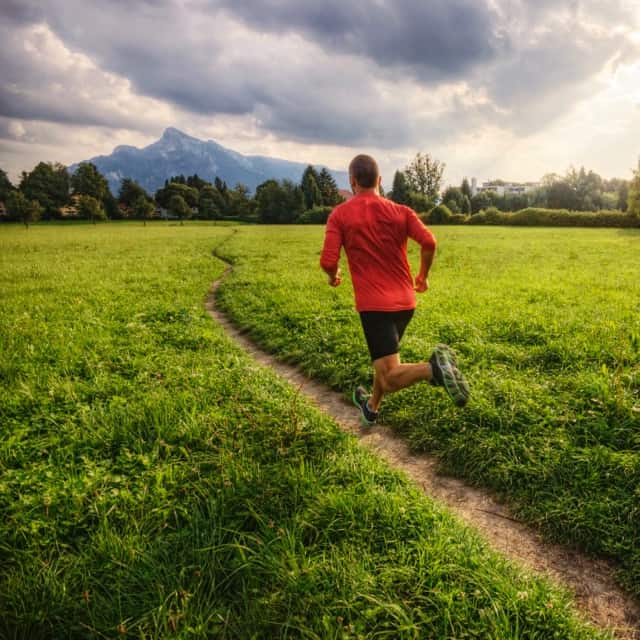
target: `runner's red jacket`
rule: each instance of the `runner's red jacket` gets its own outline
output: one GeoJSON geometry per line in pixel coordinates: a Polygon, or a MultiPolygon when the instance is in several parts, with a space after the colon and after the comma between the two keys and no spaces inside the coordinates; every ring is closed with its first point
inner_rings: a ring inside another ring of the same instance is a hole
{"type": "Polygon", "coordinates": [[[355,295],[357,311],[400,311],[416,308],[416,299],[413,281],[407,257],[407,242],[410,237],[423,247],[434,251],[437,242],[431,232],[421,221],[412,209],[372,193],[359,193],[348,201],[337,206],[328,218],[324,243],[320,261],[322,269],[331,269],[337,266],[340,256],[341,247],[345,248],[355,295]]]}

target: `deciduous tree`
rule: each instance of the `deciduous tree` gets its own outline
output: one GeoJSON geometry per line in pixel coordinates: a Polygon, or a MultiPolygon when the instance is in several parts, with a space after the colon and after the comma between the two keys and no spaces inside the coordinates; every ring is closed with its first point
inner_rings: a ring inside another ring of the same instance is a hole
{"type": "Polygon", "coordinates": [[[128,208],[133,208],[135,204],[141,196],[148,200],[151,200],[151,198],[144,188],[131,178],[123,178],[120,187],[118,195],[118,203],[128,208]]]}
{"type": "Polygon", "coordinates": [[[492,200],[489,192],[479,191],[476,195],[472,197],[471,202],[471,210],[472,214],[475,214],[482,210],[487,208],[492,205],[492,200]]]}
{"type": "Polygon", "coordinates": [[[181,197],[189,207],[196,207],[199,199],[199,194],[197,190],[184,184],[174,182],[170,182],[167,186],[156,191],[155,198],[156,202],[162,207],[170,210],[170,202],[173,196],[177,195],[181,197]]]}
{"type": "Polygon", "coordinates": [[[23,172],[20,183],[19,188],[28,200],[37,200],[43,208],[44,216],[51,217],[59,215],[59,209],[69,203],[70,179],[66,167],[59,163],[53,163],[39,162],[30,173],[23,172]]]}
{"type": "Polygon", "coordinates": [[[230,213],[235,216],[245,219],[251,216],[252,210],[252,201],[249,195],[249,190],[246,185],[239,183],[233,189],[228,191],[228,204],[230,213]]]}
{"type": "Polygon", "coordinates": [[[185,218],[189,218],[191,215],[191,209],[182,196],[174,192],[169,201],[168,206],[169,211],[179,218],[181,226],[185,218]]]}
{"type": "Polygon", "coordinates": [[[70,180],[71,185],[74,195],[85,195],[90,196],[102,203],[106,196],[109,189],[107,181],[94,164],[89,162],[83,162],[77,168],[70,180]]]}
{"type": "Polygon", "coordinates": [[[148,198],[141,194],[136,200],[133,205],[133,212],[135,217],[143,220],[144,226],[146,226],[146,221],[152,217],[155,210],[155,205],[148,198]]]}
{"type": "Polygon", "coordinates": [[[78,210],[79,216],[91,220],[95,225],[98,220],[106,220],[106,215],[102,203],[95,197],[88,195],[80,195],[78,199],[78,210]]]}
{"type": "Polygon", "coordinates": [[[463,209],[465,204],[464,200],[465,196],[461,188],[450,186],[445,191],[442,197],[442,201],[452,213],[464,213],[463,209]]]}
{"type": "Polygon", "coordinates": [[[37,200],[28,200],[21,191],[11,191],[6,200],[6,207],[9,218],[23,223],[27,229],[29,224],[40,219],[43,211],[43,208],[37,200]]]}
{"type": "Polygon", "coordinates": [[[418,153],[412,162],[405,169],[406,178],[410,189],[424,195],[431,200],[435,202],[438,197],[440,192],[443,173],[446,165],[433,158],[427,152],[426,154],[418,153]]]}
{"type": "Polygon", "coordinates": [[[198,207],[200,216],[205,219],[213,220],[218,219],[223,216],[226,206],[226,202],[218,190],[213,186],[205,186],[200,192],[198,207]]]}

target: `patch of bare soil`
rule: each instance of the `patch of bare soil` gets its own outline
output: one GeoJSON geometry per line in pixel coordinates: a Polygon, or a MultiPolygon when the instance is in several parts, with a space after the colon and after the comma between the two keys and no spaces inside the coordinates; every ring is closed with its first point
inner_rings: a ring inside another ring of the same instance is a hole
{"type": "Polygon", "coordinates": [[[506,508],[485,491],[468,486],[462,480],[438,474],[438,460],[433,456],[412,453],[406,443],[387,427],[364,428],[360,426],[358,411],[337,392],[320,382],[310,379],[296,367],[279,361],[276,357],[265,352],[246,335],[235,327],[221,311],[216,308],[215,293],[219,285],[228,273],[229,269],[213,284],[206,301],[206,309],[232,339],[262,365],[273,369],[282,377],[298,388],[305,397],[334,419],[342,429],[357,436],[362,444],[386,460],[392,467],[403,470],[427,495],[443,503],[469,525],[480,531],[490,546],[508,557],[566,587],[573,593],[578,607],[595,626],[612,631],[616,638],[628,640],[640,640],[640,605],[618,587],[614,579],[615,566],[607,560],[588,557],[577,551],[544,541],[536,531],[515,519],[506,508]]]}

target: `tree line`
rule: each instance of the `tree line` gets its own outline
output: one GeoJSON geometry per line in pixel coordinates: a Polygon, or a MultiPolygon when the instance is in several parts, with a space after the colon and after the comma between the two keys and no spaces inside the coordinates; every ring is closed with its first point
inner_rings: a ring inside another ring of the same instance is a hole
{"type": "Polygon", "coordinates": [[[7,220],[24,222],[25,226],[40,219],[51,220],[70,216],[95,221],[110,219],[139,219],[145,221],[158,217],[169,217],[182,220],[193,218],[212,220],[229,219],[267,223],[324,222],[332,208],[342,200],[334,178],[325,167],[319,171],[311,165],[307,166],[299,184],[289,180],[269,179],[258,186],[253,196],[246,185],[238,184],[231,188],[217,176],[212,183],[195,174],[187,177],[180,175],[168,178],[162,187],[151,195],[132,178],[122,178],[117,196],[112,194],[107,180],[93,163],[82,162],[72,174],[60,163],[39,162],[31,172],[23,172],[17,187],[12,184],[5,171],[0,169],[0,202],[4,202],[7,220]]]}
{"type": "MultiPolygon", "coordinates": [[[[395,201],[410,206],[419,212],[427,213],[440,206],[453,215],[471,216],[491,208],[504,212],[513,212],[533,207],[545,209],[584,212],[614,210],[640,215],[640,161],[631,180],[615,178],[607,180],[591,170],[571,168],[564,176],[548,174],[542,178],[540,185],[524,193],[500,193],[496,190],[483,190],[473,193],[468,179],[464,178],[460,186],[449,186],[441,192],[442,181],[445,165],[427,154],[418,153],[412,162],[402,171],[396,171],[389,197],[395,201]]],[[[505,181],[495,180],[489,184],[504,187],[505,181]]]]}
{"type": "MultiPolygon", "coordinates": [[[[243,183],[231,188],[219,176],[210,182],[198,176],[171,176],[154,194],[150,194],[132,178],[122,178],[117,196],[111,193],[108,182],[93,163],[82,162],[72,174],[60,163],[39,162],[31,172],[23,172],[18,185],[14,187],[5,172],[0,169],[0,202],[4,202],[7,220],[23,222],[27,226],[38,219],[55,219],[70,215],[93,221],[108,219],[139,219],[145,221],[161,216],[182,220],[192,218],[211,220],[232,219],[265,223],[324,223],[333,207],[343,200],[333,177],[325,167],[319,171],[311,165],[307,166],[300,181],[268,179],[257,187],[253,195],[243,183]]],[[[564,176],[549,173],[534,190],[517,194],[483,190],[474,194],[466,177],[459,186],[441,187],[446,164],[419,152],[404,170],[395,171],[392,190],[380,193],[401,204],[407,204],[433,222],[459,221],[486,211],[515,212],[531,208],[580,212],[614,210],[640,217],[640,161],[631,179],[604,179],[592,170],[571,168],[564,176]]],[[[495,185],[506,183],[494,180],[495,185]]]]}

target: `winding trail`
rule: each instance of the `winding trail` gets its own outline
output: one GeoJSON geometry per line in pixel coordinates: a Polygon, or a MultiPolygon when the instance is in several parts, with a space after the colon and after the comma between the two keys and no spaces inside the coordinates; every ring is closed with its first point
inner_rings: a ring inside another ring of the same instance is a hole
{"type": "Polygon", "coordinates": [[[594,559],[574,550],[544,541],[538,533],[515,519],[506,508],[485,491],[468,486],[462,480],[438,474],[438,459],[429,455],[412,453],[406,443],[389,428],[380,425],[365,429],[360,426],[357,410],[338,392],[334,391],[324,384],[309,378],[296,367],[279,361],[274,355],[265,352],[243,332],[235,327],[227,317],[216,306],[216,290],[232,269],[227,261],[227,268],[222,276],[213,283],[205,303],[206,310],[235,342],[261,364],[272,369],[283,378],[298,388],[301,394],[335,420],[342,429],[358,437],[362,445],[383,458],[393,467],[404,471],[425,494],[443,503],[466,523],[478,530],[493,548],[524,566],[543,574],[572,592],[578,607],[586,618],[599,628],[611,630],[615,637],[626,640],[640,640],[640,605],[618,587],[614,579],[615,565],[605,559],[594,559]]]}

